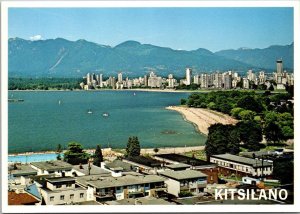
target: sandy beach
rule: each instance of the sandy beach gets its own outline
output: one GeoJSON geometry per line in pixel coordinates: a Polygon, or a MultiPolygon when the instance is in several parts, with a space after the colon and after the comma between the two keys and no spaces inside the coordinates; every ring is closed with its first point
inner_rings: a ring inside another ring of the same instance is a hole
{"type": "Polygon", "coordinates": [[[165,109],[177,111],[183,115],[184,119],[195,124],[200,132],[206,135],[208,135],[208,128],[212,125],[217,123],[226,124],[235,124],[239,121],[227,115],[207,109],[199,108],[191,108],[180,106],[170,106],[165,109]]]}

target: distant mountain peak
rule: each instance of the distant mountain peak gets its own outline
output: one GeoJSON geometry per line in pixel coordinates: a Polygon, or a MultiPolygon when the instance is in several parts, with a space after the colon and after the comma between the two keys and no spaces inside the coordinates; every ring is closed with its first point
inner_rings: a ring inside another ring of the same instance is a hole
{"type": "Polygon", "coordinates": [[[134,47],[142,45],[140,44],[142,43],[133,40],[129,40],[127,41],[126,41],[122,43],[118,44],[120,45],[115,46],[115,48],[126,47],[134,47]]]}

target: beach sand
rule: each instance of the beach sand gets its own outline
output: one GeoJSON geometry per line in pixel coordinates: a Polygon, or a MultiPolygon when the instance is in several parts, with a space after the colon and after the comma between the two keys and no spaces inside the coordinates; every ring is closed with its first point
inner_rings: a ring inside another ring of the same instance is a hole
{"type": "Polygon", "coordinates": [[[183,115],[184,119],[195,124],[200,132],[206,135],[208,135],[208,128],[212,125],[217,123],[226,124],[235,124],[239,121],[225,114],[207,109],[199,108],[191,108],[180,106],[170,106],[165,109],[177,111],[183,115]]]}

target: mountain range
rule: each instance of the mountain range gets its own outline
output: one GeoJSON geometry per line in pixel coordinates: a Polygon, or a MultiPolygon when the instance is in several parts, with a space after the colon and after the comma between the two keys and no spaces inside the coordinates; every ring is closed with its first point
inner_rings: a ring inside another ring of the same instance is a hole
{"type": "Polygon", "coordinates": [[[71,41],[61,38],[34,41],[17,38],[10,38],[8,42],[8,71],[10,77],[81,77],[85,75],[89,72],[94,73],[101,73],[105,76],[110,75],[115,75],[121,71],[127,76],[131,77],[142,76],[150,71],[154,71],[159,75],[165,76],[170,73],[180,77],[184,76],[186,67],[191,67],[194,73],[201,72],[211,72],[217,70],[223,71],[232,70],[245,72],[249,69],[258,70],[263,69],[267,71],[274,71],[276,68],[276,59],[282,59],[284,64],[284,68],[292,72],[294,60],[293,54],[294,50],[294,43],[287,45],[275,45],[262,49],[254,49],[242,48],[235,50],[224,50],[216,52],[212,52],[203,48],[191,51],[179,50],[147,44],[142,44],[136,41],[126,41],[114,47],[98,44],[84,40],[71,41]]]}

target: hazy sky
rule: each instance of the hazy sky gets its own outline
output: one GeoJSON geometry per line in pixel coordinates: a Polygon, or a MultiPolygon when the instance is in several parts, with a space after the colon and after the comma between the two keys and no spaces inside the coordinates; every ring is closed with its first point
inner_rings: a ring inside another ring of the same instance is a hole
{"type": "Polygon", "coordinates": [[[264,48],[274,44],[285,45],[293,42],[293,8],[76,8],[9,8],[9,38],[18,37],[26,39],[49,39],[59,37],[74,41],[79,39],[83,39],[101,44],[113,46],[128,40],[135,40],[145,44],[151,44],[175,49],[192,50],[199,48],[204,48],[214,51],[225,49],[245,47],[254,48],[264,48]]]}

